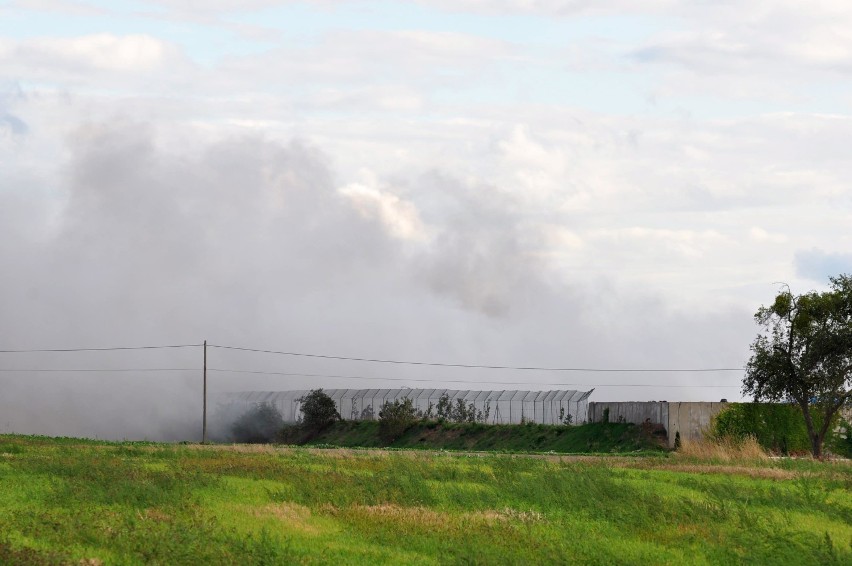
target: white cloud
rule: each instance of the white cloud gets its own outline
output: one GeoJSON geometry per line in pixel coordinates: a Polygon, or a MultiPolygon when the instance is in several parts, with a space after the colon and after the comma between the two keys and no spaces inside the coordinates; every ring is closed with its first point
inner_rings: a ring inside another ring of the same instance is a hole
{"type": "Polygon", "coordinates": [[[43,37],[18,40],[0,39],[0,74],[27,85],[35,84],[60,91],[107,92],[141,93],[182,91],[185,96],[187,87],[195,84],[204,89],[197,81],[198,72],[186,59],[178,46],[146,34],[117,35],[106,33],[65,38],[43,37]]]}
{"type": "Polygon", "coordinates": [[[548,224],[543,224],[540,228],[542,235],[542,243],[546,251],[542,253],[562,254],[567,253],[582,249],[585,245],[584,239],[573,230],[560,225],[548,224]]]}
{"type": "Polygon", "coordinates": [[[582,0],[419,0],[421,4],[437,7],[451,11],[491,14],[527,14],[544,16],[571,17],[580,15],[605,13],[662,11],[673,7],[678,4],[677,0],[608,0],[604,1],[582,0]]]}
{"type": "Polygon", "coordinates": [[[340,30],[323,34],[308,46],[279,46],[259,55],[225,57],[216,72],[230,79],[231,84],[252,84],[275,88],[284,85],[290,87],[306,85],[311,89],[344,88],[367,85],[374,90],[378,84],[393,91],[419,88],[418,98],[431,91],[476,84],[491,73],[496,63],[512,55],[514,47],[506,42],[459,33],[418,31],[340,30]]]}
{"type": "Polygon", "coordinates": [[[12,0],[9,6],[10,10],[13,8],[17,10],[29,10],[53,13],[60,13],[77,16],[84,16],[103,15],[109,11],[87,2],[81,2],[65,0],[12,0]]]}
{"type": "Polygon", "coordinates": [[[788,242],[788,238],[782,234],[771,233],[759,227],[752,227],[749,231],[749,237],[758,242],[765,242],[777,244],[784,244],[788,242]]]}
{"type": "MultiPolygon", "coordinates": [[[[642,227],[629,227],[611,230],[595,230],[589,235],[596,240],[602,240],[613,244],[617,247],[626,247],[631,255],[636,254],[637,250],[645,250],[637,259],[642,262],[644,256],[651,258],[665,257],[684,260],[701,260],[705,258],[708,252],[721,246],[730,246],[733,242],[728,238],[715,230],[706,230],[699,232],[692,230],[677,230],[642,227]]],[[[657,262],[647,261],[649,265],[657,262]]]]}
{"type": "Polygon", "coordinates": [[[852,11],[845,2],[802,2],[792,0],[777,2],[751,2],[743,1],[711,4],[680,2],[672,6],[670,13],[677,17],[671,28],[656,34],[628,51],[641,68],[658,63],[664,69],[662,82],[657,85],[657,92],[676,99],[680,96],[711,96],[721,99],[752,99],[779,104],[826,104],[820,91],[830,92],[852,72],[852,11]]]}
{"type": "Polygon", "coordinates": [[[27,64],[50,66],[72,66],[84,69],[128,72],[145,72],[154,70],[164,65],[173,48],[164,42],[153,37],[139,34],[120,36],[105,33],[72,38],[44,38],[21,41],[4,40],[0,47],[0,56],[5,64],[10,64],[12,59],[22,58],[27,64]]]}
{"type": "Polygon", "coordinates": [[[299,106],[304,109],[313,111],[332,110],[395,112],[415,112],[424,108],[425,102],[423,95],[415,89],[395,84],[382,85],[378,84],[366,87],[350,88],[328,88],[320,89],[308,98],[300,101],[299,106]]]}
{"type": "Polygon", "coordinates": [[[279,5],[283,2],[280,0],[148,0],[148,4],[159,6],[179,13],[194,14],[205,14],[216,15],[226,13],[252,11],[279,5]]]}
{"type": "Polygon", "coordinates": [[[378,219],[392,237],[406,240],[425,241],[428,236],[415,205],[402,199],[393,193],[385,191],[375,186],[377,183],[374,175],[368,171],[362,173],[363,181],[345,185],[339,189],[340,193],[348,199],[356,210],[364,217],[368,219],[378,219]]]}

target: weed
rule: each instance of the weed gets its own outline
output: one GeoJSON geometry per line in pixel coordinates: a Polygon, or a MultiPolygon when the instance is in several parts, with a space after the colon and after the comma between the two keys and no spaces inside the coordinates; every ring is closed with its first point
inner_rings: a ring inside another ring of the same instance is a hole
{"type": "Polygon", "coordinates": [[[807,505],[821,505],[825,504],[828,495],[823,488],[822,479],[811,473],[801,473],[795,480],[795,485],[799,488],[799,492],[802,498],[807,505]]]}
{"type": "Polygon", "coordinates": [[[23,447],[17,444],[8,443],[0,445],[0,454],[7,454],[9,455],[22,454],[24,451],[23,447]]]}

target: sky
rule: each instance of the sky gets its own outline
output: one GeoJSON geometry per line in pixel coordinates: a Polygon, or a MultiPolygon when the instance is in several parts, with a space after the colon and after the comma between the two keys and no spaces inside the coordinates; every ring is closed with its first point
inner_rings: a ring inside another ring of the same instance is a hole
{"type": "MultiPolygon", "coordinates": [[[[85,1],[6,0],[0,8],[0,350],[78,348],[202,343],[334,356],[468,364],[605,369],[742,369],[758,329],[751,317],[786,284],[795,292],[825,289],[830,275],[852,272],[852,159],[852,7],[843,1],[473,0],[403,2],[228,0],[85,1]]],[[[200,348],[138,351],[0,354],[0,431],[124,438],[187,439],[200,423],[200,348]],[[163,372],[51,372],[30,370],[174,368],[163,372]]],[[[211,375],[210,390],[431,386],[464,389],[595,389],[591,400],[738,401],[742,372],[534,372],[389,365],[210,349],[211,368],[372,378],[308,377],[217,372],[211,375]]]]}

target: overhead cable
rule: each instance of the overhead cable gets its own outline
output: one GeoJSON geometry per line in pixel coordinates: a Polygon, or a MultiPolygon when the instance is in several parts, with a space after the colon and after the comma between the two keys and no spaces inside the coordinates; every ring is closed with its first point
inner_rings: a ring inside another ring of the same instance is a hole
{"type": "Polygon", "coordinates": [[[0,372],[23,372],[30,373],[53,372],[59,373],[68,372],[161,372],[184,371],[200,371],[199,368],[120,368],[114,369],[92,368],[83,368],[61,369],[52,368],[46,369],[35,369],[31,368],[23,369],[17,369],[1,368],[0,372]]]}
{"type": "Polygon", "coordinates": [[[7,350],[0,350],[0,353],[37,353],[60,352],[81,352],[104,351],[148,350],[161,349],[169,349],[186,348],[201,347],[203,344],[180,344],[178,345],[137,346],[127,347],[106,347],[84,348],[31,349],[7,350]]]}
{"type": "Polygon", "coordinates": [[[479,381],[444,379],[421,379],[393,378],[358,376],[279,372],[215,368],[207,368],[211,372],[282,376],[297,377],[310,377],[317,378],[371,380],[401,382],[455,383],[470,384],[514,385],[523,384],[529,384],[559,386],[608,387],[655,387],[678,388],[739,388],[741,385],[677,385],[655,384],[604,384],[600,385],[583,383],[556,383],[521,381],[479,381]]]}
{"type": "Polygon", "coordinates": [[[668,372],[742,372],[744,368],[598,368],[564,367],[513,366],[426,362],[385,359],[351,357],[268,350],[229,346],[208,344],[208,347],[231,350],[302,357],[376,363],[440,367],[505,370],[526,371],[582,372],[643,372],[647,373],[668,372]]]}

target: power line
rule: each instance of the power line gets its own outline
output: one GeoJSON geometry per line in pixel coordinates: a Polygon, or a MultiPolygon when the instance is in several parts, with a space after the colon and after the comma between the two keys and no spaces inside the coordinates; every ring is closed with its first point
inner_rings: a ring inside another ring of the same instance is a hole
{"type": "Polygon", "coordinates": [[[18,372],[32,373],[49,372],[54,372],[58,373],[67,372],[152,372],[196,371],[198,371],[198,368],[120,368],[114,369],[92,368],[55,369],[57,368],[43,369],[35,369],[31,368],[23,369],[15,369],[1,368],[0,372],[9,372],[13,373],[18,372]]]}
{"type": "MultiPolygon", "coordinates": [[[[646,373],[659,372],[663,373],[730,372],[742,372],[743,368],[600,368],[566,367],[518,366],[448,363],[372,358],[366,358],[270,350],[220,345],[208,344],[209,347],[230,350],[322,359],[390,364],[473,369],[484,369],[526,371],[629,373],[646,373]]],[[[193,348],[202,347],[204,344],[178,344],[176,345],[156,345],[113,347],[33,349],[0,350],[0,354],[7,353],[54,353],[120,351],[168,349],[193,348]]]]}
{"type": "Polygon", "coordinates": [[[218,345],[208,344],[211,348],[302,357],[363,362],[408,365],[481,369],[529,371],[582,372],[643,372],[647,373],[654,372],[722,372],[743,371],[743,368],[612,368],[584,368],[520,366],[484,365],[452,363],[441,363],[384,359],[350,357],[301,353],[258,349],[218,345]]]}
{"type": "MultiPolygon", "coordinates": [[[[687,385],[665,384],[599,384],[577,383],[560,383],[517,381],[491,381],[440,379],[396,378],[343,375],[279,372],[216,368],[207,368],[210,372],[279,376],[382,381],[405,382],[443,383],[508,385],[515,385],[532,384],[554,386],[611,387],[654,387],[677,388],[730,388],[741,387],[738,385],[687,385]]],[[[0,372],[11,373],[118,373],[141,372],[167,372],[198,371],[198,368],[118,368],[114,369],[94,368],[69,368],[65,369],[51,368],[36,368],[16,369],[0,368],[0,372]]]]}
{"type": "Polygon", "coordinates": [[[478,381],[443,379],[417,379],[373,377],[361,376],[317,374],[261,371],[215,368],[207,368],[212,372],[229,373],[299,377],[312,377],[317,378],[371,380],[401,382],[457,383],[468,384],[515,385],[531,384],[557,386],[610,387],[654,387],[677,388],[739,388],[741,385],[693,385],[639,384],[605,384],[601,385],[578,383],[555,383],[520,381],[478,381]]]}
{"type": "Polygon", "coordinates": [[[77,352],[100,351],[115,351],[138,350],[167,349],[190,348],[203,346],[200,344],[180,344],[178,345],[139,346],[127,347],[109,347],[87,348],[74,348],[52,349],[31,349],[9,350],[0,350],[0,353],[36,353],[59,352],[77,352]]]}

